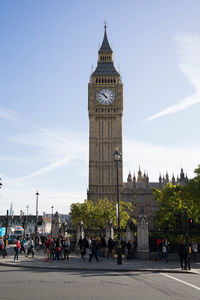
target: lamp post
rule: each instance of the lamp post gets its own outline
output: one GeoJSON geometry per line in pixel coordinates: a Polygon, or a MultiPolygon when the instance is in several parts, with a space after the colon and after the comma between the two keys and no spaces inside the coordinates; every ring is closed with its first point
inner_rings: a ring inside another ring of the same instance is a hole
{"type": "Polygon", "coordinates": [[[53,224],[53,208],[54,208],[52,204],[51,210],[52,208],[51,219],[51,235],[52,237],[53,224]]]}
{"type": "Polygon", "coordinates": [[[121,154],[117,148],[114,153],[113,155],[113,159],[116,163],[116,167],[117,183],[117,225],[118,241],[117,258],[117,264],[122,264],[122,252],[120,240],[120,220],[119,203],[119,175],[118,177],[119,162],[121,159],[121,154]]]}
{"type": "Polygon", "coordinates": [[[39,192],[37,191],[35,195],[36,195],[36,218],[35,233],[35,237],[36,235],[36,234],[38,226],[38,200],[39,192]]]}

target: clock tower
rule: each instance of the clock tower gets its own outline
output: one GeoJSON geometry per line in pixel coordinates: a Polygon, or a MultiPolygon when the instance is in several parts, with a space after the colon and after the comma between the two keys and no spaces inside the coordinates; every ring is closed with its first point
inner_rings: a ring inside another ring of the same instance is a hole
{"type": "MultiPolygon", "coordinates": [[[[116,201],[117,185],[117,178],[116,163],[113,159],[113,154],[117,148],[122,154],[122,125],[123,103],[123,85],[121,81],[120,74],[115,70],[113,59],[113,52],[109,44],[105,24],[104,29],[104,36],[102,44],[98,52],[98,61],[96,69],[91,75],[90,81],[88,85],[88,102],[89,124],[89,180],[88,199],[92,201],[96,201],[99,199],[107,198],[111,201],[116,201]]],[[[119,189],[121,191],[123,183],[122,172],[122,159],[119,163],[118,175],[119,189]]]]}

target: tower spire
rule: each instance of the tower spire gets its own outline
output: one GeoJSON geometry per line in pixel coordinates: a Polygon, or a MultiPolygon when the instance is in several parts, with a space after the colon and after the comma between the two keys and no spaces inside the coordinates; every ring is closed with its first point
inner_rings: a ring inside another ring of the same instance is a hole
{"type": "Polygon", "coordinates": [[[105,32],[107,27],[107,22],[105,17],[104,22],[104,26],[105,32]]]}
{"type": "Polygon", "coordinates": [[[116,70],[114,66],[113,59],[113,51],[110,46],[107,36],[107,30],[106,32],[107,26],[107,22],[105,19],[104,24],[104,35],[102,43],[98,51],[98,64],[95,70],[92,75],[98,76],[99,75],[105,75],[120,76],[118,72],[116,70]]]}

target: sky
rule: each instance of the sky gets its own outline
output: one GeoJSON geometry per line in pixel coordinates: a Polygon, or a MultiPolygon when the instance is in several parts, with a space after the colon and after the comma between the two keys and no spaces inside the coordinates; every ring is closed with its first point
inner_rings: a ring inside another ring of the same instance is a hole
{"type": "Polygon", "coordinates": [[[20,210],[35,214],[36,192],[39,191],[39,213],[50,213],[52,204],[55,212],[68,213],[71,203],[82,202],[87,198],[88,178],[89,127],[88,110],[88,83],[92,68],[96,68],[98,51],[103,39],[105,17],[107,21],[107,33],[110,44],[114,52],[114,62],[116,69],[120,71],[124,87],[123,144],[123,169],[125,182],[129,171],[137,173],[139,167],[149,175],[150,181],[158,181],[159,174],[179,175],[181,167],[190,179],[194,176],[194,169],[199,165],[200,141],[199,135],[200,127],[199,117],[200,103],[200,0],[129,0],[122,1],[116,0],[105,1],[87,0],[61,0],[57,1],[49,0],[0,0],[0,127],[1,131],[0,144],[0,175],[3,185],[0,191],[0,215],[5,214],[12,202],[15,214],[19,214],[20,210]]]}

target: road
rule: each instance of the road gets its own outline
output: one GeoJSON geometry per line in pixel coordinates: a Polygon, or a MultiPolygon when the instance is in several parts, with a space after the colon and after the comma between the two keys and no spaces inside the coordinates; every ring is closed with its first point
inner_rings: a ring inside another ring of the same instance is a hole
{"type": "Polygon", "coordinates": [[[0,266],[0,300],[11,300],[15,299],[26,300],[47,300],[57,300],[61,299],[74,300],[115,299],[113,300],[134,299],[151,299],[155,300],[170,299],[191,299],[200,299],[200,275],[191,273],[185,274],[169,273],[127,272],[108,272],[86,271],[82,272],[78,271],[53,271],[38,269],[26,269],[14,267],[8,267],[0,266]]]}

